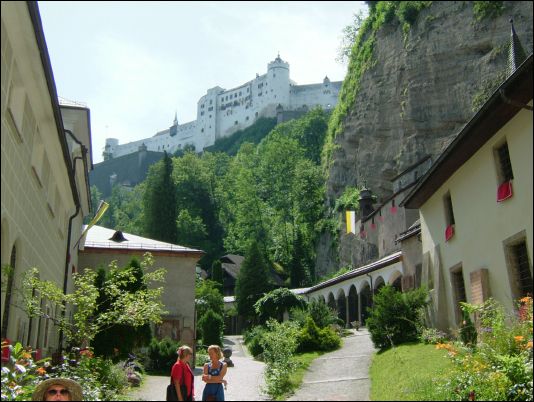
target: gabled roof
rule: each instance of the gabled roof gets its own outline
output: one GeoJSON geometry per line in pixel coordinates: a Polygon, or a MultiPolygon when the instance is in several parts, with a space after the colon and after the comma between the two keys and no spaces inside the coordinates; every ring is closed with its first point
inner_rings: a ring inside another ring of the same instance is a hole
{"type": "Polygon", "coordinates": [[[437,190],[447,180],[533,98],[533,57],[531,53],[527,58],[509,78],[505,80],[473,117],[463,128],[402,202],[400,205],[409,208],[420,208],[437,190]]]}
{"type": "MultiPolygon", "coordinates": [[[[200,257],[205,253],[203,251],[173,244],[159,241],[147,238],[124,232],[121,233],[125,240],[119,241],[114,241],[110,239],[116,235],[117,231],[100,226],[95,225],[89,229],[86,235],[86,239],[84,245],[84,250],[100,249],[111,250],[138,250],[154,252],[161,252],[186,255],[192,255],[200,257]]],[[[86,225],[82,228],[85,229],[86,225]]]]}
{"type": "Polygon", "coordinates": [[[240,266],[244,260],[244,257],[239,255],[229,254],[226,255],[221,257],[220,260],[222,263],[226,263],[238,265],[240,266]]]}

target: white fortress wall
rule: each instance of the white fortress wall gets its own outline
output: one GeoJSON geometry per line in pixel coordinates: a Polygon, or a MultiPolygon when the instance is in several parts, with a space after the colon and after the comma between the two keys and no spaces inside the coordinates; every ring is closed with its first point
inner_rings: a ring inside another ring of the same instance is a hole
{"type": "Polygon", "coordinates": [[[291,86],[290,95],[290,109],[296,110],[302,108],[304,104],[310,109],[317,106],[322,106],[324,110],[333,109],[337,102],[339,91],[341,86],[341,82],[332,82],[334,83],[303,85],[297,85],[291,86]]]}
{"type": "Polygon", "coordinates": [[[326,76],[322,84],[298,85],[289,78],[289,64],[278,57],[273,61],[267,64],[267,74],[257,75],[254,79],[234,88],[226,90],[218,86],[208,89],[206,94],[201,97],[197,103],[197,119],[179,126],[175,118],[175,124],[168,129],[160,131],[153,137],[120,145],[116,139],[106,139],[107,151],[117,157],[138,151],[139,146],[144,143],[148,150],[161,152],[166,151],[172,153],[188,144],[193,144],[198,153],[206,147],[214,144],[216,139],[226,137],[253,124],[260,117],[275,117],[277,105],[281,105],[284,110],[302,110],[303,105],[310,109],[316,106],[321,106],[326,110],[331,109],[336,105],[339,92],[342,82],[331,82],[326,76]]]}

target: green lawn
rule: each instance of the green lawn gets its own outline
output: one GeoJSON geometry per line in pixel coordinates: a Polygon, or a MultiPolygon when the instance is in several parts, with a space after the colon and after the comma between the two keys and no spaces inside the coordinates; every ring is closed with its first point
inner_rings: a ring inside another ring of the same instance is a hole
{"type": "Polygon", "coordinates": [[[438,378],[453,366],[445,350],[436,350],[435,345],[415,344],[409,344],[400,346],[374,355],[370,371],[371,383],[371,400],[393,401],[412,400],[444,400],[431,380],[438,378]]]}
{"type": "Polygon", "coordinates": [[[296,389],[300,387],[306,370],[309,366],[313,360],[321,356],[325,352],[311,352],[307,353],[298,354],[293,357],[293,361],[297,362],[299,368],[292,373],[291,374],[289,379],[290,383],[290,388],[287,393],[275,399],[278,400],[286,400],[296,389]]]}

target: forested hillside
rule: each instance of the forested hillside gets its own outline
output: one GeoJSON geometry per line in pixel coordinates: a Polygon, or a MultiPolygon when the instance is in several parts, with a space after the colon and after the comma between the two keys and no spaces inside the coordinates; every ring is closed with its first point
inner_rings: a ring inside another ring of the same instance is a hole
{"type": "MultiPolygon", "coordinates": [[[[100,222],[103,226],[204,250],[207,254],[200,262],[201,266],[209,271],[214,260],[227,253],[244,254],[252,240],[257,240],[266,257],[284,270],[292,287],[308,285],[315,278],[314,265],[316,240],[323,224],[324,182],[320,165],[321,152],[328,124],[328,114],[317,108],[301,118],[274,126],[274,119],[262,119],[254,126],[225,141],[220,141],[211,148],[229,152],[205,152],[201,154],[189,152],[179,157],[166,157],[151,167],[146,180],[131,191],[116,185],[109,200],[110,208],[100,222]],[[175,222],[173,228],[169,227],[170,220],[175,222]]],[[[93,186],[92,193],[94,204],[101,197],[93,186]]]]}

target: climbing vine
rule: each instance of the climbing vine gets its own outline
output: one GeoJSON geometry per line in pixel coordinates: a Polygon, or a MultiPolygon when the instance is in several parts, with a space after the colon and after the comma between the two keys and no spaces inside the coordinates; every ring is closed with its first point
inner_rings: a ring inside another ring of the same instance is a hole
{"type": "Polygon", "coordinates": [[[363,73],[376,64],[372,57],[377,33],[383,24],[392,23],[396,20],[402,24],[406,43],[406,35],[412,25],[416,22],[419,12],[430,5],[432,1],[381,1],[379,2],[369,2],[369,16],[361,22],[356,38],[352,47],[347,74],[340,90],[338,103],[331,117],[322,153],[322,162],[325,175],[328,175],[328,171],[331,166],[333,153],[339,146],[335,144],[334,140],[343,130],[343,122],[349,111],[353,108],[355,100],[360,88],[360,83],[363,73]]]}

